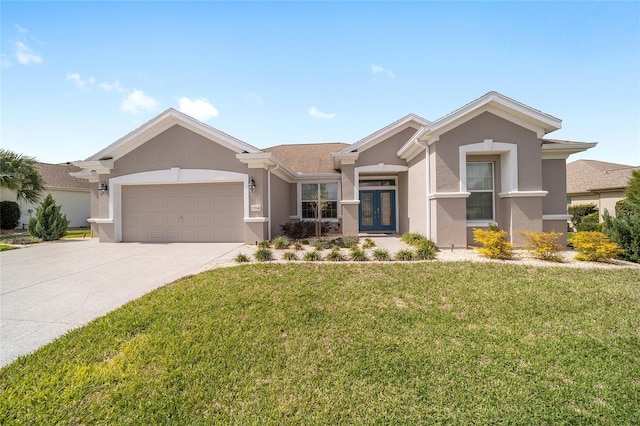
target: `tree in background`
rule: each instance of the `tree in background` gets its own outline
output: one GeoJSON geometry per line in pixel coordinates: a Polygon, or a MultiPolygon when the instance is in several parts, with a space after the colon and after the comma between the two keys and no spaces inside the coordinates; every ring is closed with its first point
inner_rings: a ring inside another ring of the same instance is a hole
{"type": "Polygon", "coordinates": [[[640,263],[640,170],[635,170],[632,174],[626,192],[626,198],[616,204],[616,217],[612,217],[607,210],[603,215],[604,222],[603,231],[609,238],[620,246],[624,251],[619,257],[633,262],[640,263]]]}
{"type": "Polygon", "coordinates": [[[17,201],[25,201],[33,203],[37,202],[44,188],[44,183],[41,175],[36,165],[36,159],[32,157],[22,155],[6,149],[0,149],[0,186],[16,192],[17,201]]]}
{"type": "Polygon", "coordinates": [[[66,234],[69,222],[64,214],[60,213],[61,206],[57,206],[51,194],[48,194],[36,211],[36,217],[30,219],[28,225],[28,232],[33,236],[41,239],[45,241],[49,241],[58,240],[66,234]]]}

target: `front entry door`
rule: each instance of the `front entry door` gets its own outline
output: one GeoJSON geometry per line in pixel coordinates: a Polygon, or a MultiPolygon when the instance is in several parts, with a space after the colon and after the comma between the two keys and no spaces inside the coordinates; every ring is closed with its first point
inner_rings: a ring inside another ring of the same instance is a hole
{"type": "Polygon", "coordinates": [[[360,190],[359,218],[359,230],[362,232],[396,232],[395,201],[395,190],[360,190]]]}

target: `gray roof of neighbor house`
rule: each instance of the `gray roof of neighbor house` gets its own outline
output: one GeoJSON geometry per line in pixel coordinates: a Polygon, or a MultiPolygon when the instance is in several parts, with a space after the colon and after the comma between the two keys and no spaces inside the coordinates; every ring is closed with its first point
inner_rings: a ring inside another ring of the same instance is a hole
{"type": "Polygon", "coordinates": [[[567,164],[567,195],[594,192],[617,190],[626,189],[633,170],[640,170],[640,166],[635,166],[591,160],[577,160],[567,164]]]}
{"type": "Polygon", "coordinates": [[[335,170],[331,153],[338,152],[350,145],[343,143],[314,143],[310,144],[298,144],[280,145],[264,149],[264,151],[271,153],[281,162],[295,173],[313,174],[318,173],[337,173],[335,170]]]}
{"type": "Polygon", "coordinates": [[[37,162],[36,166],[39,170],[43,178],[45,188],[50,189],[62,189],[85,190],[89,190],[89,182],[85,179],[81,179],[70,176],[69,173],[82,171],[82,169],[73,165],[64,163],[60,164],[51,164],[37,162]]]}

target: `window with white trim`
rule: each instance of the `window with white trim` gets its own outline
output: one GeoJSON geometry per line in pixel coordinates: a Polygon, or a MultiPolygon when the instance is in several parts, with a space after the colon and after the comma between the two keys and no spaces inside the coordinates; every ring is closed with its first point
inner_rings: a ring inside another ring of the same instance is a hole
{"type": "Polygon", "coordinates": [[[313,184],[301,184],[302,219],[315,219],[315,212],[314,207],[315,203],[319,198],[324,199],[327,203],[326,209],[322,212],[322,219],[338,219],[338,183],[315,183],[313,184]]]}
{"type": "Polygon", "coordinates": [[[493,163],[489,162],[467,162],[466,167],[467,191],[471,193],[466,202],[466,206],[467,220],[474,221],[494,221],[494,170],[493,163]]]}

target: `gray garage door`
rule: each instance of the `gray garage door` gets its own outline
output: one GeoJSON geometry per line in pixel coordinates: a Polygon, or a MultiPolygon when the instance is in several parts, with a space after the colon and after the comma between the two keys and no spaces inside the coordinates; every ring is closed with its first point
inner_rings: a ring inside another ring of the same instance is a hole
{"type": "Polygon", "coordinates": [[[216,183],[214,184],[187,184],[126,186],[122,186],[122,241],[158,242],[244,242],[243,201],[243,187],[241,183],[216,183]]]}

